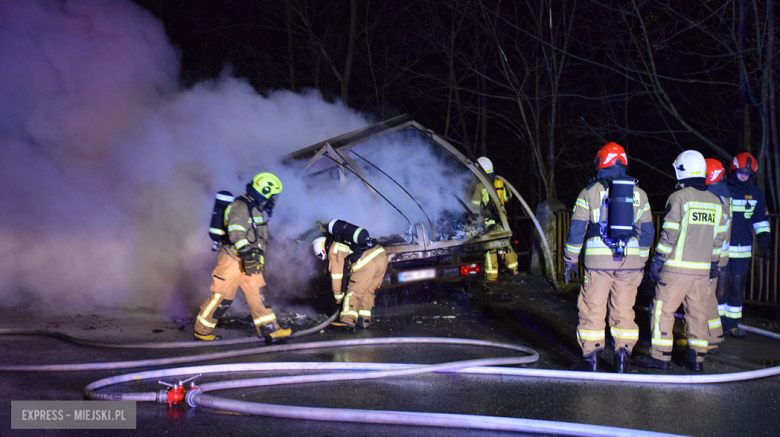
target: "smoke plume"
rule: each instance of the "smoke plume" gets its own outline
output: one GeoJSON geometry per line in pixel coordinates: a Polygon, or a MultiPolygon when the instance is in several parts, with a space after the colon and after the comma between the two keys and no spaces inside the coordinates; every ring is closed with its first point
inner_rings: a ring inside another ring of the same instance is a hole
{"type": "Polygon", "coordinates": [[[278,170],[277,157],[325,139],[365,126],[369,120],[342,105],[327,103],[315,92],[299,94],[281,91],[262,97],[247,82],[227,75],[185,90],[178,85],[179,59],[175,48],[167,41],[162,24],[148,12],[129,2],[93,0],[41,1],[0,2],[0,140],[3,152],[0,168],[4,212],[0,218],[0,305],[11,306],[38,300],[60,310],[84,309],[93,305],[125,307],[143,306],[176,312],[187,311],[206,298],[214,258],[207,233],[214,193],[225,188],[239,194],[252,176],[240,172],[251,164],[272,172],[278,170]]]}
{"type": "Polygon", "coordinates": [[[179,56],[166,38],[163,26],[152,14],[129,2],[101,0],[32,0],[23,2],[0,1],[0,139],[4,159],[0,160],[3,213],[0,217],[0,306],[23,305],[33,301],[61,311],[87,311],[93,307],[147,307],[163,314],[190,315],[207,296],[215,257],[207,234],[215,192],[225,190],[241,195],[254,174],[264,170],[278,175],[284,186],[268,228],[272,237],[267,250],[266,280],[276,296],[304,297],[311,292],[310,279],[316,275],[318,262],[310,251],[311,236],[295,241],[318,222],[339,218],[367,228],[375,236],[397,234],[408,240],[410,224],[432,221],[444,210],[463,210],[455,196],[468,191],[471,175],[422,146],[420,137],[370,141],[356,148],[361,157],[353,155],[388,202],[373,195],[355,175],[348,175],[346,186],[302,175],[304,161],[284,168],[278,158],[310,145],[369,125],[372,121],[339,103],[325,102],[317,92],[276,91],[262,97],[246,81],[227,75],[183,90],[179,84],[179,56]],[[424,207],[428,217],[396,183],[402,184],[424,207]],[[381,167],[386,175],[372,168],[363,158],[381,167]]]}

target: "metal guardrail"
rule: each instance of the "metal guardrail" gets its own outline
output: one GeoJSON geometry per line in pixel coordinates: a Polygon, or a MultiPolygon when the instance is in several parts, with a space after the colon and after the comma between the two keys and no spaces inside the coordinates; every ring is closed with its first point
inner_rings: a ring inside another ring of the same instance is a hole
{"type": "MultiPolygon", "coordinates": [[[[780,239],[776,233],[780,227],[780,214],[769,214],[768,218],[772,240],[769,262],[765,268],[761,262],[758,244],[754,241],[749,275],[745,290],[745,301],[755,304],[776,305],[780,304],[778,297],[778,280],[780,276],[780,239]]],[[[562,255],[571,222],[571,212],[566,210],[556,212],[556,240],[554,265],[556,269],[558,277],[562,277],[565,267],[565,263],[562,255]]],[[[656,245],[660,236],[664,213],[654,212],[652,218],[655,231],[654,239],[649,259],[652,259],[656,245]]],[[[581,280],[584,273],[583,263],[581,261],[578,265],[578,272],[571,276],[576,280],[581,280]]]]}

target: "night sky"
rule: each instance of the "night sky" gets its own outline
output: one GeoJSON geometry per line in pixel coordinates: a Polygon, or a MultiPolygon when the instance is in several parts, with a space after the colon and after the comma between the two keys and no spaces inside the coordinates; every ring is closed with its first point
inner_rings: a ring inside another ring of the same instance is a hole
{"type": "MultiPolygon", "coordinates": [[[[776,56],[772,58],[774,69],[767,67],[770,3],[757,5],[747,1],[503,1],[338,2],[295,0],[277,2],[189,0],[137,1],[163,21],[168,36],[182,54],[181,80],[185,86],[229,72],[248,81],[260,92],[277,89],[317,89],[326,100],[342,99],[351,107],[377,121],[404,113],[460,144],[464,151],[492,158],[498,171],[523,188],[530,204],[554,196],[570,206],[579,190],[593,174],[592,159],[597,149],[607,141],[616,141],[629,151],[630,172],[650,196],[654,210],[662,210],[666,196],[675,188],[671,163],[682,150],[694,149],[728,164],[730,157],[743,150],[774,159],[771,129],[762,125],[762,114],[777,119],[768,104],[773,88],[762,97],[762,79],[778,72],[776,56]]],[[[770,209],[775,210],[772,193],[766,193],[770,209]]]]}

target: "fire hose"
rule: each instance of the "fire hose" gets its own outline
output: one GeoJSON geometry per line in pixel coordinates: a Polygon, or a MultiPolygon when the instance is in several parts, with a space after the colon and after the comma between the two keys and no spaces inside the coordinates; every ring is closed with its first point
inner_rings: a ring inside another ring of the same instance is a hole
{"type": "MultiPolygon", "coordinates": [[[[253,336],[248,338],[225,340],[221,340],[217,342],[190,341],[172,342],[117,343],[88,340],[70,336],[59,332],[43,330],[15,329],[0,329],[0,335],[38,335],[51,337],[76,344],[87,346],[107,348],[134,349],[160,349],[183,348],[190,348],[224,346],[256,343],[261,345],[265,341],[262,337],[253,336]]],[[[312,334],[325,328],[338,317],[340,310],[338,310],[323,322],[313,327],[295,332],[289,338],[297,338],[312,334]]]]}
{"type": "MultiPolygon", "coordinates": [[[[500,365],[515,365],[535,362],[539,355],[531,349],[522,346],[478,340],[439,338],[403,338],[341,340],[279,345],[195,356],[113,363],[92,363],[68,365],[0,365],[0,371],[51,371],[100,370],[161,365],[185,362],[204,361],[271,352],[338,347],[428,343],[493,347],[521,352],[529,355],[516,357],[483,359],[428,365],[373,363],[255,363],[200,366],[158,370],[110,377],[89,384],[84,391],[86,398],[140,401],[173,402],[186,401],[191,407],[200,406],[242,413],[299,419],[446,427],[590,436],[662,436],[667,434],[591,425],[486,416],[322,408],[284,406],[233,400],[205,394],[210,391],[236,388],[347,380],[360,380],[404,376],[432,372],[534,377],[640,383],[689,384],[731,382],[780,375],[780,367],[728,374],[701,375],[611,374],[524,368],[494,367],[500,365]],[[145,393],[103,393],[97,391],[107,386],[144,379],[222,373],[260,371],[291,371],[305,371],[320,370],[349,370],[349,372],[222,381],[184,387],[184,383],[195,377],[170,385],[172,389],[145,393]]],[[[740,324],[744,330],[777,339],[780,335],[740,324]]],[[[20,333],[13,330],[0,330],[0,334],[20,333]]]]}

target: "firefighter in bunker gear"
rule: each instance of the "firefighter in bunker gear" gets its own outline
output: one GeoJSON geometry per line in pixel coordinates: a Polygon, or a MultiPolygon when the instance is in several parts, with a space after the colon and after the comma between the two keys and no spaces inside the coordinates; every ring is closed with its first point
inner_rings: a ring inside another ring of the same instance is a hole
{"type": "Polygon", "coordinates": [[[730,194],[727,187],[725,175],[725,169],[719,160],[711,159],[706,159],[707,167],[707,174],[706,185],[709,191],[718,197],[723,207],[723,214],[727,222],[720,258],[718,277],[711,280],[710,282],[706,316],[708,325],[708,353],[714,354],[718,352],[719,345],[724,341],[724,332],[719,312],[718,295],[725,295],[726,286],[729,284],[728,277],[729,250],[732,221],[730,207],[730,194]]]}
{"type": "Polygon", "coordinates": [[[218,320],[231,305],[238,288],[243,292],[258,334],[270,342],[281,340],[289,336],[291,332],[289,329],[281,329],[277,322],[275,313],[264,305],[264,296],[268,288],[263,276],[264,264],[264,255],[268,237],[267,218],[274,205],[274,197],[282,191],[282,185],[278,178],[270,173],[259,173],[247,187],[247,192],[228,205],[224,217],[228,244],[223,244],[218,253],[215,267],[212,273],[211,296],[200,308],[194,327],[194,336],[196,340],[210,341],[221,338],[212,334],[218,320]]]}
{"type": "MultiPolygon", "coordinates": [[[[487,277],[487,282],[493,282],[497,280],[499,269],[499,257],[509,275],[514,276],[519,273],[517,255],[510,244],[505,250],[505,253],[499,254],[497,248],[486,253],[484,267],[487,277]]],[[[494,220],[492,212],[490,208],[492,202],[488,191],[482,183],[478,182],[475,187],[472,198],[472,204],[485,218],[485,225],[489,230],[493,228],[501,229],[501,226],[494,220]]],[[[511,191],[504,185],[503,181],[496,179],[492,163],[488,157],[480,157],[477,161],[481,167],[493,182],[496,193],[502,206],[506,204],[512,196],[511,191]]]]}
{"type": "Polygon", "coordinates": [[[678,190],[670,195],[660,237],[652,263],[651,278],[656,282],[655,295],[651,310],[651,341],[650,356],[635,356],[635,364],[642,367],[668,369],[673,347],[674,312],[683,303],[687,328],[687,350],[681,366],[696,371],[703,370],[703,362],[708,350],[708,328],[707,307],[710,279],[717,278],[720,256],[728,225],[720,199],[706,188],[706,161],[699,152],[688,150],[679,155],[674,162],[678,190]]]}
{"type": "Polygon", "coordinates": [[[616,371],[622,373],[626,370],[627,361],[638,339],[639,332],[633,309],[637,291],[642,279],[642,270],[648,257],[654,234],[649,203],[646,193],[636,185],[636,181],[626,176],[627,160],[626,153],[620,145],[609,142],[598,151],[595,160],[597,175],[579,194],[574,207],[570,229],[564,251],[564,257],[569,274],[575,270],[584,245],[585,274],[578,299],[579,321],[576,334],[584,355],[572,370],[594,371],[598,369],[598,358],[606,345],[605,320],[609,312],[609,323],[614,353],[616,371]],[[633,196],[627,200],[631,202],[630,217],[625,218],[630,229],[630,236],[622,256],[618,256],[603,240],[600,228],[607,223],[607,188],[613,180],[631,185],[633,196]]]}
{"type": "Polygon", "coordinates": [[[768,263],[771,242],[770,227],[767,217],[767,208],[763,192],[750,180],[754,178],[757,168],[757,161],[750,153],[744,152],[734,156],[730,166],[730,173],[727,185],[731,196],[732,234],[729,249],[729,269],[731,280],[726,292],[718,297],[719,308],[724,330],[732,336],[738,338],[745,338],[746,332],[737,326],[741,321],[745,286],[750,263],[752,257],[753,235],[755,234],[760,250],[760,255],[764,266],[768,263]]]}
{"type": "MultiPolygon", "coordinates": [[[[725,296],[726,288],[728,281],[729,243],[731,231],[730,196],[726,183],[726,170],[719,160],[706,158],[706,183],[707,189],[718,197],[723,207],[723,214],[727,221],[726,233],[720,256],[718,276],[710,281],[709,287],[710,291],[707,297],[706,314],[708,326],[708,353],[715,354],[719,352],[719,346],[724,340],[724,334],[718,306],[718,296],[725,296]]],[[[682,338],[675,341],[678,346],[687,346],[687,327],[683,319],[682,338]]]]}
{"type": "Polygon", "coordinates": [[[322,260],[329,260],[329,270],[332,282],[332,289],[337,305],[342,305],[339,321],[332,324],[351,331],[357,326],[367,329],[370,325],[376,290],[380,287],[388,265],[387,255],[382,247],[376,244],[360,247],[350,245],[337,241],[332,238],[319,237],[313,241],[313,249],[316,256],[322,260]],[[343,280],[349,281],[344,285],[343,280]]]}

